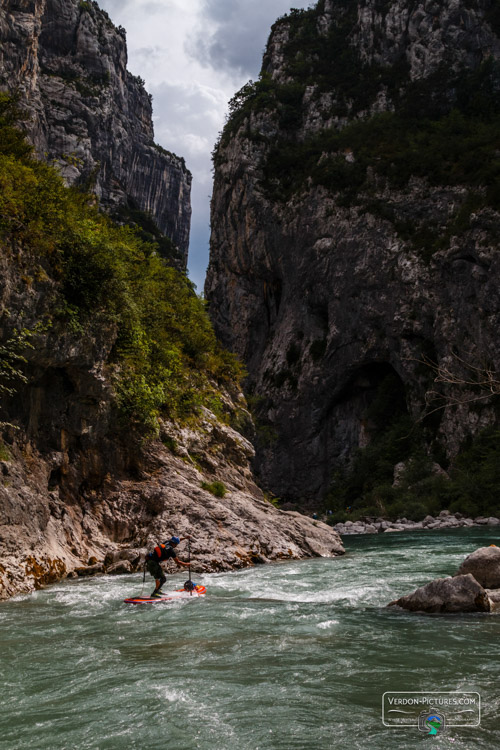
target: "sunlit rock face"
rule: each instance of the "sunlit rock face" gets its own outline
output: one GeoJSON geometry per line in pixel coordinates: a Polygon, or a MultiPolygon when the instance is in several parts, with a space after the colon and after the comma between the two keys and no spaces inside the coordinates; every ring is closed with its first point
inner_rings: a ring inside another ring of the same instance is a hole
{"type": "MultiPolygon", "coordinates": [[[[426,410],[435,374],[422,359],[453,369],[464,380],[472,374],[468,364],[486,363],[497,372],[499,367],[498,327],[500,316],[498,242],[499,200],[489,190],[487,174],[475,174],[476,155],[465,165],[465,142],[457,130],[469,117],[481,119],[490,106],[499,111],[500,45],[495,4],[487,0],[465,4],[449,0],[431,3],[325,0],[309,11],[296,11],[275,23],[265,52],[261,80],[240,95],[216,150],[210,262],[205,290],[213,322],[223,341],[244,359],[258,419],[257,468],[264,485],[281,497],[305,501],[325,495],[338,468],[349,462],[355,451],[368,445],[381,425],[373,407],[387,390],[396,410],[408,412],[416,423],[426,410]],[[440,123],[445,132],[438,145],[426,122],[440,123]],[[456,155],[446,153],[456,137],[456,155]]],[[[487,399],[467,403],[468,387],[440,384],[447,399],[426,423],[426,439],[450,458],[464,441],[497,418],[487,399]]],[[[482,163],[499,158],[493,147],[482,163]]]]}
{"type": "Polygon", "coordinates": [[[67,183],[91,189],[97,196],[102,206],[114,214],[120,207],[149,213],[159,230],[172,240],[177,249],[176,264],[186,268],[191,214],[190,198],[191,175],[182,159],[154,144],[152,103],[142,80],[127,71],[127,52],[125,30],[114,26],[106,12],[99,9],[97,3],[74,0],[6,0],[0,4],[0,86],[18,91],[29,116],[25,126],[39,156],[58,165],[67,183]]]}

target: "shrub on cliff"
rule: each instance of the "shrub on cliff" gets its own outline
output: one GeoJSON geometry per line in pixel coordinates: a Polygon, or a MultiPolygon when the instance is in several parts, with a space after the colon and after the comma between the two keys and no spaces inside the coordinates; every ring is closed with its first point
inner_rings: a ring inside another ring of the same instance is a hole
{"type": "Polygon", "coordinates": [[[212,494],[216,497],[223,498],[226,494],[227,490],[225,486],[221,481],[215,481],[211,483],[203,482],[201,484],[202,489],[206,490],[212,494]]]}
{"type": "Polygon", "coordinates": [[[156,432],[159,413],[184,420],[205,402],[213,409],[217,394],[217,383],[236,381],[241,373],[238,361],[217,342],[202,300],[196,296],[192,283],[183,274],[168,266],[160,256],[155,242],[145,242],[131,227],[119,227],[98,211],[94,197],[65,186],[54,168],[35,159],[31,148],[15,125],[19,115],[11,98],[0,93],[0,241],[5,252],[11,252],[12,261],[30,265],[30,276],[24,275],[25,283],[36,285],[38,277],[55,281],[56,298],[51,301],[52,319],[49,323],[75,335],[105,326],[114,332],[114,344],[109,361],[119,412],[126,422],[143,431],[156,432]]]}

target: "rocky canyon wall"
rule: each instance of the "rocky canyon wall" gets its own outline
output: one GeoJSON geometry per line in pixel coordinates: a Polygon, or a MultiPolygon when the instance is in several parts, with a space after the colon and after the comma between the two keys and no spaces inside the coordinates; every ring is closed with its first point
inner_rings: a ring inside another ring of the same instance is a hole
{"type": "MultiPolygon", "coordinates": [[[[254,447],[228,422],[250,421],[235,373],[236,364],[220,351],[203,307],[183,273],[160,260],[161,248],[111,224],[98,213],[91,197],[65,188],[53,170],[35,159],[14,124],[19,114],[2,94],[0,111],[0,599],[32,591],[89,565],[93,573],[121,557],[121,571],[135,571],[146,550],[173,533],[192,535],[191,549],[197,572],[224,570],[271,561],[317,555],[336,556],[344,551],[334,529],[298,514],[281,512],[266,500],[249,469],[254,447]],[[218,356],[225,375],[213,368],[218,356]],[[175,412],[173,402],[183,406],[182,414],[175,412]]],[[[120,208],[149,212],[162,232],[173,240],[181,253],[177,266],[185,267],[189,229],[190,175],[181,159],[154,145],[150,100],[141,81],[127,72],[125,36],[93,2],[70,0],[0,1],[1,87],[17,91],[28,118],[23,124],[40,158],[55,163],[68,184],[92,189],[112,215],[120,208]]]]}
{"type": "Polygon", "coordinates": [[[75,570],[104,572],[104,563],[126,560],[120,572],[134,572],[148,549],[175,533],[192,535],[191,547],[196,573],[226,570],[278,560],[315,556],[334,556],[344,553],[339,536],[331,527],[296,513],[285,513],[268,502],[256,484],[249,465],[254,455],[253,445],[227,423],[234,414],[249,419],[244,399],[234,381],[218,392],[225,405],[226,419],[202,406],[192,413],[188,425],[165,416],[156,418],[157,436],[144,436],[133,421],[125,422],[117,407],[116,383],[120,368],[114,351],[119,328],[102,307],[79,327],[65,313],[60,281],[45,256],[16,242],[10,246],[2,236],[0,259],[0,600],[21,593],[28,593],[68,575],[76,576],[75,570]],[[31,337],[19,349],[11,344],[16,331],[31,331],[31,337]],[[223,497],[214,497],[214,482],[224,489],[223,497]]]}
{"type": "Polygon", "coordinates": [[[386,390],[394,407],[425,427],[426,450],[435,450],[449,462],[466,439],[497,419],[494,402],[474,382],[478,370],[498,373],[500,365],[498,339],[500,317],[498,152],[494,133],[500,110],[500,46],[497,4],[485,0],[465,4],[450,0],[432,2],[323,0],[308,11],[293,11],[274,25],[264,57],[261,77],[238,92],[216,151],[210,262],[205,290],[214,324],[224,343],[244,358],[259,427],[256,466],[265,485],[281,497],[305,502],[324,497],[336,472],[372,441],[383,417],[374,414],[386,390]],[[463,384],[433,382],[437,373],[429,363],[453,372],[463,384]],[[439,403],[432,401],[435,389],[441,390],[439,403]]]}
{"type": "Polygon", "coordinates": [[[191,175],[182,159],[155,144],[152,119],[152,103],[142,80],[127,71],[127,51],[125,30],[114,26],[109,17],[95,2],[75,0],[3,0],[0,4],[0,87],[18,92],[29,116],[24,125],[40,158],[56,163],[68,184],[92,189],[105,209],[113,213],[124,208],[149,213],[159,230],[172,240],[177,249],[177,266],[186,269],[191,215],[190,197],[191,175]]]}

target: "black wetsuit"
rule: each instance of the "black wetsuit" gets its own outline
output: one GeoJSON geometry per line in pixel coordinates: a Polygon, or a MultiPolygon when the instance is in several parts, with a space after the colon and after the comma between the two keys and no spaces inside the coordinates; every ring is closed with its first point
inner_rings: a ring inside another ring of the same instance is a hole
{"type": "Polygon", "coordinates": [[[148,571],[155,579],[161,581],[157,591],[161,588],[166,581],[166,577],[160,563],[169,559],[176,558],[176,553],[174,548],[167,542],[156,547],[155,547],[154,551],[150,553],[147,558],[146,565],[148,571]]]}

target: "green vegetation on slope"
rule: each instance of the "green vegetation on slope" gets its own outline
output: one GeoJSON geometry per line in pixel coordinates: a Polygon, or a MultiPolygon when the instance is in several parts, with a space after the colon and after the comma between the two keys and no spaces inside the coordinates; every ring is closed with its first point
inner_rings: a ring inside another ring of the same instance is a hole
{"type": "Polygon", "coordinates": [[[473,190],[484,190],[483,204],[500,208],[500,66],[487,62],[473,78],[477,85],[475,98],[467,99],[467,91],[473,84],[471,80],[462,81],[462,93],[451,110],[438,117],[423,113],[418,114],[405,107],[398,111],[378,114],[366,119],[355,120],[341,130],[326,129],[299,142],[283,139],[270,149],[264,169],[266,189],[276,198],[286,199],[305,188],[308,179],[340,196],[343,202],[356,203],[360,192],[374,192],[370,172],[383,177],[395,188],[404,187],[412,176],[424,177],[433,185],[464,185],[473,190]],[[498,78],[498,91],[495,83],[498,78]]]}
{"type": "Polygon", "coordinates": [[[344,201],[353,202],[361,190],[370,190],[369,167],[384,177],[395,187],[404,187],[412,176],[425,177],[432,185],[465,185],[474,189],[485,188],[484,203],[500,209],[500,112],[490,118],[470,117],[454,108],[450,113],[438,120],[422,119],[411,122],[400,115],[389,113],[379,114],[367,120],[354,122],[340,131],[322,131],[319,135],[299,144],[281,144],[271,150],[265,168],[266,184],[276,197],[287,198],[305,186],[307,178],[312,178],[313,182],[341,195],[344,201]],[[352,153],[352,161],[345,159],[348,153],[352,153]]]}
{"type": "Polygon", "coordinates": [[[396,375],[388,375],[379,385],[377,392],[363,418],[370,427],[371,441],[367,447],[358,451],[347,470],[335,473],[324,507],[333,510],[332,521],[360,518],[366,516],[381,516],[393,519],[405,517],[419,521],[429,514],[437,514],[443,509],[470,515],[499,515],[498,489],[500,482],[500,429],[491,426],[467,442],[450,465],[439,444],[433,439],[435,428],[431,420],[415,423],[407,412],[403,391],[396,375]],[[436,471],[437,464],[447,471],[436,471]],[[394,467],[400,463],[396,478],[394,467]]]}
{"type": "Polygon", "coordinates": [[[235,382],[241,374],[239,363],[218,344],[202,300],[196,296],[191,283],[183,274],[168,266],[160,256],[157,242],[145,241],[135,229],[117,226],[107,217],[99,213],[93,196],[66,187],[55,169],[35,159],[22,133],[15,127],[19,114],[13,101],[5,94],[0,94],[0,241],[4,252],[30,259],[31,276],[22,276],[27,286],[52,281],[51,319],[44,322],[76,335],[108,330],[115,341],[109,362],[119,412],[125,423],[143,432],[155,433],[160,413],[185,420],[203,404],[217,408],[217,383],[235,382]]]}
{"type": "Polygon", "coordinates": [[[227,491],[225,485],[219,481],[215,481],[211,483],[203,482],[201,483],[201,487],[215,496],[221,498],[225,496],[227,491]]]}
{"type": "Polygon", "coordinates": [[[333,510],[332,522],[349,519],[354,520],[367,516],[382,516],[393,520],[404,517],[414,520],[421,520],[428,514],[438,514],[443,508],[473,517],[480,515],[489,516],[499,514],[498,488],[500,484],[500,430],[494,427],[488,428],[466,444],[448,469],[448,476],[435,473],[432,459],[425,453],[411,424],[401,422],[393,425],[382,438],[358,453],[348,471],[336,475],[325,503],[327,508],[333,510]],[[397,452],[404,466],[395,485],[390,456],[397,452]],[[408,451],[408,440],[413,444],[408,451]]]}
{"type": "Polygon", "coordinates": [[[158,228],[152,216],[138,208],[136,204],[130,198],[128,204],[119,206],[112,214],[111,218],[119,224],[127,225],[134,228],[138,237],[146,243],[154,243],[159,254],[174,265],[179,265],[181,259],[181,255],[178,249],[170,238],[163,234],[158,228]]]}

